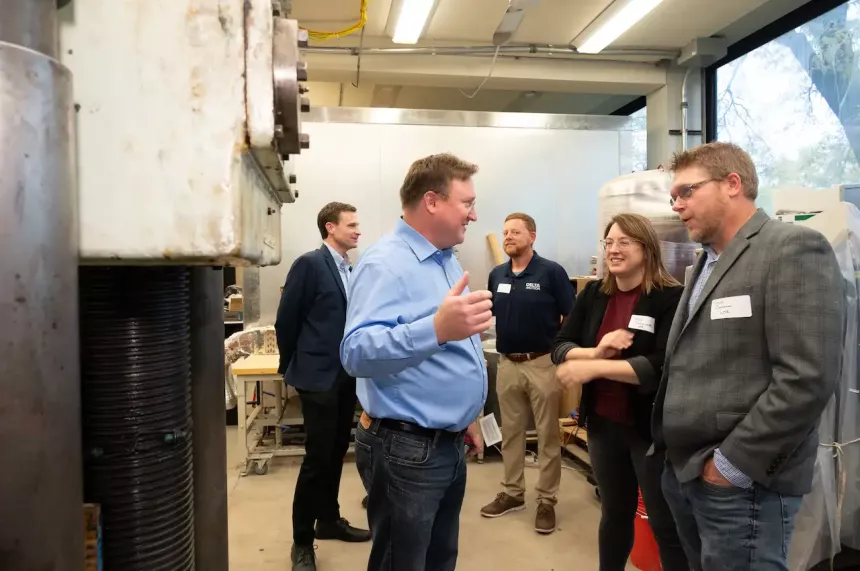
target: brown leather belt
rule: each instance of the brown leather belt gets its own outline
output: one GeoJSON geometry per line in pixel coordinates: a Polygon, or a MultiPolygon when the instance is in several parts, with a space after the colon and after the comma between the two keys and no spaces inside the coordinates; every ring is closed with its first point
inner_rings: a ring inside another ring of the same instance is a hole
{"type": "Polygon", "coordinates": [[[531,353],[514,353],[504,354],[503,356],[509,360],[516,363],[522,363],[528,361],[534,360],[549,354],[549,352],[533,352],[531,353]]]}

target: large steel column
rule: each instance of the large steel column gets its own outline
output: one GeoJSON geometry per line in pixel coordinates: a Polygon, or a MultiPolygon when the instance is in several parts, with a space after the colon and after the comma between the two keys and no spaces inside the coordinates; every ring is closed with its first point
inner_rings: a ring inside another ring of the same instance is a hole
{"type": "Polygon", "coordinates": [[[82,499],[77,260],[78,250],[77,201],[74,171],[73,101],[70,72],[49,56],[56,56],[57,30],[54,0],[0,0],[0,245],[0,430],[0,541],[0,570],[13,571],[48,569],[55,571],[81,571],[84,557],[82,499]]]}
{"type": "Polygon", "coordinates": [[[57,56],[59,31],[58,24],[57,4],[56,0],[0,0],[0,41],[18,45],[54,58],[57,56]]]}
{"type": "Polygon", "coordinates": [[[192,269],[191,298],[191,371],[192,392],[195,547],[196,569],[206,571],[228,571],[228,552],[225,403],[224,390],[223,272],[218,268],[201,267],[192,269]]]}

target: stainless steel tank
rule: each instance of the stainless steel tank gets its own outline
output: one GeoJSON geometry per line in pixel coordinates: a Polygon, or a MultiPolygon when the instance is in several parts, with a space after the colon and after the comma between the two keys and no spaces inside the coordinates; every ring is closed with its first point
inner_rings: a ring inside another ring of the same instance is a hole
{"type": "MultiPolygon", "coordinates": [[[[686,267],[695,264],[695,252],[698,245],[690,240],[683,224],[673,211],[669,202],[672,176],[662,170],[651,170],[624,175],[608,181],[600,190],[598,196],[598,235],[596,239],[596,251],[600,251],[599,242],[602,238],[606,226],[613,216],[627,212],[636,213],[647,217],[653,224],[660,242],[664,264],[671,275],[683,284],[686,267]]],[[[598,275],[604,276],[604,261],[598,257],[598,275]]]]}

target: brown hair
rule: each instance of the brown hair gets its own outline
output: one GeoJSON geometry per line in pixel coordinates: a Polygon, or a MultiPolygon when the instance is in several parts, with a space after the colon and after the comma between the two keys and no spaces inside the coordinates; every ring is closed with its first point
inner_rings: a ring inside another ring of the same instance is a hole
{"type": "Polygon", "coordinates": [[[712,142],[695,148],[691,150],[674,154],[670,166],[670,171],[674,172],[692,167],[700,167],[706,170],[713,179],[723,180],[732,173],[738,174],[743,185],[744,195],[751,200],[756,200],[758,192],[758,178],[755,166],[750,156],[745,151],[735,144],[722,142],[712,142]]]}
{"type": "Polygon", "coordinates": [[[428,191],[434,191],[447,199],[449,186],[451,180],[467,181],[479,171],[477,165],[464,161],[448,153],[427,156],[412,163],[401,187],[400,192],[401,203],[404,208],[415,206],[428,191]]]}
{"type": "Polygon", "coordinates": [[[512,220],[519,220],[523,221],[526,227],[529,232],[536,232],[536,225],[535,221],[532,217],[527,214],[519,212],[514,213],[510,214],[506,217],[505,222],[512,220]]]}
{"type": "Polygon", "coordinates": [[[356,212],[357,208],[349,204],[337,202],[332,202],[325,205],[318,214],[317,219],[317,225],[322,239],[325,240],[328,236],[328,231],[325,224],[329,223],[338,224],[341,212],[356,212]]]}
{"type": "MultiPolygon", "coordinates": [[[[632,213],[622,213],[613,217],[607,225],[604,232],[604,238],[607,236],[612,226],[617,224],[623,233],[643,246],[645,268],[644,277],[641,287],[644,294],[649,294],[655,288],[680,285],[678,281],[669,274],[663,263],[658,236],[651,222],[644,216],[632,213]]],[[[609,295],[614,294],[617,290],[616,278],[609,272],[602,280],[601,291],[609,295]]]]}

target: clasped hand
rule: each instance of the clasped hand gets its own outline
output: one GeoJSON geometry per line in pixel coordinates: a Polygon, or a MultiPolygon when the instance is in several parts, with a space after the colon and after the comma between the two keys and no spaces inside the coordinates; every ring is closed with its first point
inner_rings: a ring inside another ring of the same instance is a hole
{"type": "Polygon", "coordinates": [[[619,357],[624,350],[631,346],[633,339],[633,334],[625,329],[619,329],[603,336],[597,347],[593,349],[591,358],[566,361],[559,366],[556,373],[559,381],[566,387],[570,388],[588,383],[599,377],[600,373],[600,366],[598,361],[606,359],[613,359],[619,357]]]}

